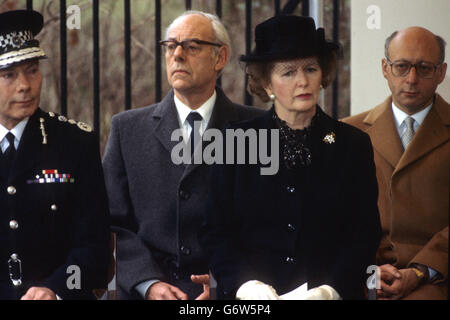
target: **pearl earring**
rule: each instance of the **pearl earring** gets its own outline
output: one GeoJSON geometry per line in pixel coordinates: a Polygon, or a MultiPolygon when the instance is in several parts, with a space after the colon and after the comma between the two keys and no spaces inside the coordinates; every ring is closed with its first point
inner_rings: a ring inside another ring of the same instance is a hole
{"type": "Polygon", "coordinates": [[[270,94],[269,97],[271,101],[274,101],[276,97],[275,96],[274,94],[270,94]]]}

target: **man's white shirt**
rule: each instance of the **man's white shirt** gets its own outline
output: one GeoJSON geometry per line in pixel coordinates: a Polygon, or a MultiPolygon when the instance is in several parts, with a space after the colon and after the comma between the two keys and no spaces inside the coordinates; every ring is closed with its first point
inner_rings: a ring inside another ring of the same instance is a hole
{"type": "Polygon", "coordinates": [[[432,107],[432,104],[431,104],[419,112],[416,113],[412,115],[408,115],[408,114],[401,110],[392,102],[392,108],[394,116],[394,118],[397,130],[400,137],[402,136],[406,129],[406,124],[404,121],[408,116],[412,117],[415,121],[414,122],[414,132],[418,132],[417,131],[432,107]]]}
{"type": "Polygon", "coordinates": [[[16,151],[18,148],[18,146],[20,142],[21,137],[28,121],[29,117],[27,117],[16,125],[13,129],[9,130],[1,124],[0,125],[0,144],[1,152],[4,153],[9,146],[9,142],[6,138],[7,133],[10,132],[15,136],[14,144],[16,151]]]}
{"type": "Polygon", "coordinates": [[[204,103],[198,108],[194,110],[190,108],[183,103],[174,95],[174,100],[177,111],[179,124],[180,127],[183,131],[183,138],[186,144],[188,142],[192,129],[187,120],[186,119],[190,112],[194,111],[199,113],[202,117],[200,128],[200,135],[203,135],[206,129],[212,114],[217,95],[215,90],[212,96],[204,103]]]}

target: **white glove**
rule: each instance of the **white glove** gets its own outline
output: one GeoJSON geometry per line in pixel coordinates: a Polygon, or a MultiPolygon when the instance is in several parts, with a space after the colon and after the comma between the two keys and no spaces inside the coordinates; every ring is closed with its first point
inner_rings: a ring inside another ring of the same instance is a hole
{"type": "Polygon", "coordinates": [[[236,299],[241,300],[341,300],[341,298],[334,288],[327,285],[323,285],[307,291],[307,282],[297,288],[283,295],[279,296],[273,287],[257,280],[252,280],[243,284],[238,290],[236,294],[236,299]]]}
{"type": "Polygon", "coordinates": [[[279,297],[280,300],[303,300],[299,298],[302,297],[308,292],[308,288],[307,283],[305,283],[303,284],[297,288],[280,296],[279,297]]]}
{"type": "Polygon", "coordinates": [[[300,290],[305,284],[298,288],[279,297],[282,300],[341,300],[340,296],[335,289],[328,285],[324,285],[308,290],[300,290]]]}
{"type": "Polygon", "coordinates": [[[264,283],[257,280],[251,280],[241,285],[236,294],[236,299],[241,300],[278,300],[279,298],[274,288],[264,283]]]}

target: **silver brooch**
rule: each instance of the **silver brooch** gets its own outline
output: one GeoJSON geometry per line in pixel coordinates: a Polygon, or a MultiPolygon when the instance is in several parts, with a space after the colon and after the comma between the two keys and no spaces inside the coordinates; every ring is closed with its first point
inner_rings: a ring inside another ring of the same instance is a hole
{"type": "Polygon", "coordinates": [[[336,143],[335,142],[335,140],[336,136],[334,132],[332,132],[328,134],[323,138],[323,142],[327,143],[328,144],[336,143]]]}

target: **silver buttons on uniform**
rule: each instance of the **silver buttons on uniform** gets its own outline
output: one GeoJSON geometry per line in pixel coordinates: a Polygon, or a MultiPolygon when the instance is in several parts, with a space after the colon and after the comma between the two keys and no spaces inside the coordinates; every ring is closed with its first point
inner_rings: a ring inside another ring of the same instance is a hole
{"type": "Polygon", "coordinates": [[[18,222],[15,220],[11,220],[9,223],[9,225],[12,230],[16,230],[19,226],[18,222]]]}
{"type": "Polygon", "coordinates": [[[53,211],[57,211],[57,209],[58,209],[56,204],[52,204],[51,206],[51,210],[53,211]]]}
{"type": "Polygon", "coordinates": [[[9,195],[13,195],[16,194],[16,190],[17,191],[15,187],[13,186],[8,186],[7,188],[7,192],[9,195]]]}
{"type": "MultiPolygon", "coordinates": [[[[12,253],[8,262],[8,266],[10,279],[12,282],[14,286],[18,287],[22,285],[22,274],[21,261],[16,253],[12,253]]],[[[9,224],[10,229],[14,230],[18,229],[19,225],[17,220],[11,220],[10,219],[9,224]]],[[[5,189],[9,195],[15,195],[17,191],[15,187],[13,186],[9,186],[5,189]]]]}

